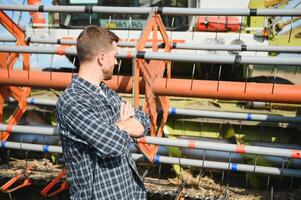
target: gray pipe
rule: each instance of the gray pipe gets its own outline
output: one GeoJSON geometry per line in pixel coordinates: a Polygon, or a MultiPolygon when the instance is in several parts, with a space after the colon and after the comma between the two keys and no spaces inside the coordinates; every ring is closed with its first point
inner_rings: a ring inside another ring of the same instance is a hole
{"type": "MultiPolygon", "coordinates": [[[[171,43],[172,48],[174,49],[197,50],[204,50],[227,51],[246,51],[269,52],[275,52],[296,53],[300,53],[301,51],[301,47],[299,46],[275,46],[271,45],[267,46],[241,45],[209,45],[205,44],[185,43],[171,43]]],[[[26,37],[25,40],[32,43],[55,44],[71,45],[75,45],[76,44],[76,40],[70,39],[60,39],[52,38],[30,37],[26,37]]],[[[119,47],[135,47],[137,43],[133,42],[119,41],[118,44],[119,47]]],[[[16,42],[16,39],[12,37],[8,36],[0,36],[0,42],[16,42]]],[[[150,48],[152,47],[152,43],[147,43],[145,48],[150,48]]],[[[164,43],[161,43],[157,45],[160,47],[164,43]]]]}
{"type": "Polygon", "coordinates": [[[275,156],[300,159],[301,157],[301,153],[300,149],[296,150],[292,149],[274,148],[257,146],[243,145],[228,144],[212,142],[207,142],[194,140],[178,139],[160,138],[154,137],[150,137],[146,136],[142,141],[141,140],[139,141],[145,143],[144,142],[148,144],[153,144],[165,146],[172,146],[185,148],[200,149],[220,151],[224,151],[238,153],[245,153],[261,155],[275,156]]]}
{"type": "MultiPolygon", "coordinates": [[[[186,109],[174,108],[170,108],[168,113],[172,116],[179,115],[191,116],[196,117],[219,118],[228,119],[245,120],[250,121],[262,121],[269,122],[284,123],[288,123],[301,124],[301,118],[300,116],[292,117],[284,116],[272,115],[260,114],[248,113],[230,112],[214,111],[204,110],[186,109]]],[[[38,98],[30,97],[31,98],[27,98],[26,102],[29,104],[36,105],[55,106],[57,101],[57,100],[42,99],[38,98]]],[[[13,98],[9,98],[10,103],[15,101],[13,98]]]]}
{"type": "MultiPolygon", "coordinates": [[[[240,171],[245,172],[251,172],[258,173],[275,175],[279,175],[293,177],[301,177],[301,170],[288,169],[284,169],[272,167],[256,166],[252,165],[232,163],[201,160],[188,159],[184,158],[179,158],[171,157],[156,155],[153,161],[157,164],[163,163],[168,164],[179,164],[183,166],[189,166],[206,168],[217,169],[228,170],[234,172],[240,171]]],[[[37,151],[47,153],[51,152],[58,153],[62,153],[62,148],[58,146],[45,145],[37,144],[24,143],[12,142],[2,142],[0,145],[1,148],[17,149],[24,150],[37,151]]],[[[132,155],[135,160],[142,161],[148,161],[142,154],[133,154],[132,155]]]]}
{"type": "Polygon", "coordinates": [[[0,10],[21,11],[51,12],[68,13],[85,13],[87,7],[89,10],[89,12],[94,13],[103,13],[110,14],[114,13],[125,14],[125,13],[132,14],[146,14],[150,13],[153,8],[149,7],[120,7],[100,6],[51,6],[37,5],[39,6],[31,5],[0,5],[0,10]]]}
{"type": "Polygon", "coordinates": [[[187,8],[167,7],[163,7],[162,12],[163,14],[168,15],[186,15],[193,16],[191,15],[204,16],[202,15],[209,16],[300,16],[301,14],[301,10],[299,9],[246,9],[221,9],[199,8],[187,8]]]}
{"type": "MultiPolygon", "coordinates": [[[[146,52],[144,58],[146,60],[161,60],[182,61],[196,63],[200,62],[201,63],[213,63],[218,64],[222,63],[229,64],[256,64],[279,65],[288,65],[299,66],[301,63],[301,56],[293,58],[286,57],[278,58],[280,57],[259,56],[227,55],[205,55],[195,54],[173,53],[166,53],[162,52],[158,53],[150,52],[146,52]]],[[[120,52],[120,55],[126,56],[125,51],[122,55],[120,52]]]]}
{"type": "MultiPolygon", "coordinates": [[[[234,172],[240,171],[245,172],[261,173],[264,174],[278,175],[294,177],[301,177],[301,170],[288,169],[284,169],[272,167],[259,166],[243,164],[232,163],[201,160],[198,160],[182,158],[168,157],[164,156],[156,155],[154,159],[154,162],[160,164],[158,163],[173,164],[178,164],[184,166],[189,166],[205,168],[217,169],[228,170],[234,172]]],[[[132,154],[135,160],[141,161],[145,161],[147,159],[142,155],[136,154],[132,154]]]]}
{"type": "MultiPolygon", "coordinates": [[[[56,106],[57,100],[43,99],[36,98],[32,97],[28,98],[27,97],[26,101],[28,104],[33,105],[51,106],[56,106]]],[[[12,98],[10,97],[8,98],[9,102],[17,102],[12,98]]]]}
{"type": "Polygon", "coordinates": [[[203,110],[185,109],[175,108],[171,108],[170,107],[169,112],[171,116],[180,115],[190,116],[197,117],[218,118],[227,119],[234,119],[239,120],[256,121],[273,122],[282,123],[288,123],[301,124],[301,116],[292,117],[273,115],[259,114],[249,113],[229,112],[215,111],[203,110]]]}
{"type": "MultiPolygon", "coordinates": [[[[165,7],[162,8],[154,7],[155,11],[160,12],[164,15],[171,15],[178,16],[185,15],[190,16],[195,15],[218,16],[301,16],[301,9],[219,9],[197,8],[187,8],[165,7]]],[[[154,8],[149,7],[124,7],[86,6],[49,6],[37,5],[39,6],[31,5],[0,5],[0,10],[20,11],[53,12],[66,12],[70,13],[77,12],[84,13],[88,10],[92,13],[104,13],[109,14],[113,13],[128,14],[149,14],[153,9],[154,8]]]]}
{"type": "MultiPolygon", "coordinates": [[[[146,52],[126,51],[122,50],[118,52],[117,57],[127,59],[136,58],[134,57],[141,58],[147,60],[160,60],[181,61],[197,63],[214,63],[218,64],[222,63],[229,64],[255,64],[278,65],[286,65],[299,66],[301,63],[301,57],[297,57],[293,58],[289,57],[282,57],[256,56],[251,56],[229,55],[208,55],[176,53],[152,52],[146,52]]],[[[49,54],[58,54],[58,47],[42,47],[20,46],[0,46],[0,52],[30,53],[49,54]]],[[[64,55],[76,55],[76,49],[74,48],[68,47],[64,49],[64,55]]]]}
{"type": "Polygon", "coordinates": [[[58,127],[53,128],[53,127],[32,126],[18,125],[12,125],[0,124],[0,131],[7,131],[15,133],[24,133],[42,135],[46,135],[50,136],[57,135],[58,137],[59,133],[58,127]]]}
{"type": "MultiPolygon", "coordinates": [[[[147,136],[142,139],[138,140],[141,143],[153,144],[165,146],[171,146],[187,148],[200,149],[212,150],[219,151],[224,151],[238,153],[245,153],[263,155],[283,157],[301,159],[301,151],[292,149],[273,148],[256,146],[242,145],[226,144],[222,144],[214,142],[207,142],[194,140],[180,139],[175,139],[152,137],[147,136]]],[[[11,132],[22,133],[36,134],[49,135],[58,135],[58,131],[57,127],[55,128],[42,127],[32,126],[22,126],[20,125],[8,126],[4,124],[0,124],[0,131],[5,131],[10,130],[11,132]]]]}

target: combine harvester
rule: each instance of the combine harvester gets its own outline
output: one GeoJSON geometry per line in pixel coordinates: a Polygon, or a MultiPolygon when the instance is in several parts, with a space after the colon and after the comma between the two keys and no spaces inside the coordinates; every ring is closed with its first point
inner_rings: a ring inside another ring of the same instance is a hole
{"type": "MultiPolygon", "coordinates": [[[[301,139],[300,135],[301,117],[300,113],[301,93],[300,69],[301,61],[301,1],[225,0],[176,0],[172,1],[138,0],[129,1],[65,0],[53,1],[53,5],[42,5],[40,0],[28,0],[26,5],[0,5],[0,23],[7,33],[0,34],[0,65],[0,100],[1,164],[11,166],[12,158],[22,158],[23,162],[18,169],[25,169],[21,174],[17,169],[10,174],[8,168],[0,172],[6,182],[1,182],[1,191],[11,194],[25,190],[34,179],[28,172],[40,169],[37,162],[31,160],[46,157],[54,163],[62,164],[61,155],[62,151],[55,118],[55,105],[60,92],[70,83],[72,74],[77,73],[78,63],[75,46],[76,38],[83,28],[91,23],[110,28],[120,37],[118,55],[119,63],[115,70],[113,79],[106,82],[108,86],[132,101],[134,106],[143,110],[149,114],[152,124],[149,136],[139,139],[137,144],[132,145],[132,152],[147,182],[155,180],[147,177],[164,177],[171,178],[176,175],[182,182],[175,191],[160,191],[161,196],[153,198],[198,199],[208,196],[212,198],[237,199],[227,188],[232,185],[269,191],[271,200],[275,191],[283,187],[287,192],[300,187],[301,167],[301,139]],[[192,194],[184,187],[191,187],[182,175],[188,169],[194,174],[199,174],[196,189],[200,190],[205,176],[210,175],[223,186],[219,190],[218,194],[192,194]],[[31,23],[25,25],[20,23],[26,12],[31,14],[31,23]],[[159,174],[153,173],[154,164],[159,166],[159,174]],[[170,174],[163,174],[161,167],[166,165],[170,167],[165,169],[170,174]]],[[[68,188],[68,184],[59,180],[68,173],[60,166],[47,176],[53,179],[47,186],[45,182],[40,195],[47,197],[59,195],[68,188]],[[55,188],[60,181],[60,186],[55,188]]],[[[152,196],[156,189],[150,189],[152,196]]]]}

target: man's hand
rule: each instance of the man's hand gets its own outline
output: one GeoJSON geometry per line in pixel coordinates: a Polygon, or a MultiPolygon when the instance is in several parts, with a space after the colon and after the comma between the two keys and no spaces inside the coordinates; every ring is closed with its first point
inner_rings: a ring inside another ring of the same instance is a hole
{"type": "Polygon", "coordinates": [[[127,101],[122,101],[120,111],[120,121],[124,121],[128,119],[134,115],[134,109],[131,104],[127,101]]]}
{"type": "Polygon", "coordinates": [[[142,137],[144,132],[144,128],[142,124],[136,119],[132,118],[130,118],[124,121],[121,121],[117,123],[115,123],[119,128],[119,129],[127,132],[131,137],[136,138],[142,137]]]}
{"type": "Polygon", "coordinates": [[[143,125],[136,119],[131,117],[135,116],[134,115],[134,109],[131,104],[127,101],[122,101],[120,109],[120,121],[116,123],[115,123],[119,128],[119,129],[127,132],[130,136],[135,138],[144,136],[143,135],[144,129],[143,125]]]}

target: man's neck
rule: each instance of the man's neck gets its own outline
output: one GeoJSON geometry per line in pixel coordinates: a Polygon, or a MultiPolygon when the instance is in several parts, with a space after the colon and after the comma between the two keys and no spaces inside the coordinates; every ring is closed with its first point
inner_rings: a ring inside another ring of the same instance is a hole
{"type": "Polygon", "coordinates": [[[98,72],[96,72],[96,70],[89,66],[85,67],[87,66],[81,66],[78,74],[79,77],[89,82],[94,85],[99,86],[100,83],[102,82],[103,78],[102,78],[100,73],[98,72]]]}

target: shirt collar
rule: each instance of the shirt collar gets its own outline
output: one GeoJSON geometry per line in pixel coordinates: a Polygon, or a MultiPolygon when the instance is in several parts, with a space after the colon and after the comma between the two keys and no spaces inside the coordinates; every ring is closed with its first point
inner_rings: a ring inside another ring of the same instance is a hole
{"type": "Polygon", "coordinates": [[[80,77],[77,75],[73,75],[72,80],[72,84],[73,82],[74,86],[85,90],[88,91],[90,91],[95,94],[99,94],[101,89],[100,90],[101,85],[105,84],[102,81],[101,84],[98,86],[93,84],[80,77]]]}

